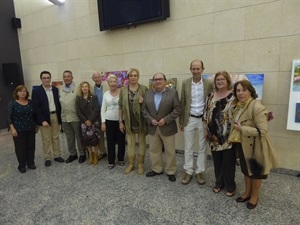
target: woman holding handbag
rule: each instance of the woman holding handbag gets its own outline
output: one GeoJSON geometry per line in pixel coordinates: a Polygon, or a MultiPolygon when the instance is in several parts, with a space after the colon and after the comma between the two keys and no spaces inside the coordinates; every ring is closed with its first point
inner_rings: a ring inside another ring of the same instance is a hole
{"type": "Polygon", "coordinates": [[[241,170],[244,175],[245,183],[245,192],[235,200],[239,203],[247,202],[247,209],[253,209],[257,206],[261,184],[263,179],[267,179],[269,173],[271,169],[278,166],[276,153],[270,141],[268,130],[268,114],[266,108],[262,105],[260,101],[256,100],[257,96],[255,89],[248,80],[242,80],[235,83],[234,88],[234,94],[238,101],[236,106],[233,110],[233,117],[231,133],[229,137],[229,141],[234,142],[234,146],[239,155],[241,170]]]}
{"type": "Polygon", "coordinates": [[[91,93],[91,86],[86,80],[80,83],[78,94],[76,101],[76,108],[77,114],[81,122],[82,138],[82,145],[88,148],[89,158],[88,165],[94,164],[95,166],[98,162],[98,145],[100,136],[99,117],[100,110],[98,104],[97,96],[91,93]]]}

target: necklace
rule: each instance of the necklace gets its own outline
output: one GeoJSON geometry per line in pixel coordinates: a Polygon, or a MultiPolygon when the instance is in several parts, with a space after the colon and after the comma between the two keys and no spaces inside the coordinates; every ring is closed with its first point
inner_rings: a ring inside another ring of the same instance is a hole
{"type": "Polygon", "coordinates": [[[128,86],[129,93],[128,91],[129,95],[129,101],[132,105],[134,102],[134,98],[136,95],[138,91],[139,87],[138,88],[136,91],[131,90],[128,86]]]}

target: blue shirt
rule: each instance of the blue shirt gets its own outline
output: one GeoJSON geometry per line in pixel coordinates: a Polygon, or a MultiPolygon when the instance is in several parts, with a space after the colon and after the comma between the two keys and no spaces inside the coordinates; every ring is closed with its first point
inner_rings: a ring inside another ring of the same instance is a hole
{"type": "Polygon", "coordinates": [[[160,103],[162,99],[163,93],[165,90],[165,88],[163,91],[159,93],[154,90],[154,100],[156,111],[158,111],[160,103]]]}
{"type": "Polygon", "coordinates": [[[102,85],[99,87],[98,88],[95,84],[94,89],[94,94],[97,96],[98,100],[99,109],[101,110],[103,98],[103,85],[102,85]]]}

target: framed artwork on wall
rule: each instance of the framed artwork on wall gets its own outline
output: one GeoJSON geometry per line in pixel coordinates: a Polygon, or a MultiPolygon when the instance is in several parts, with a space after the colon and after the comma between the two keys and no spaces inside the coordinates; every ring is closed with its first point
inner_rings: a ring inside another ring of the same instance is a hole
{"type": "Polygon", "coordinates": [[[292,64],[291,73],[290,92],[288,109],[287,124],[287,129],[289,130],[300,131],[300,59],[296,59],[298,60],[293,60],[292,64]]]}

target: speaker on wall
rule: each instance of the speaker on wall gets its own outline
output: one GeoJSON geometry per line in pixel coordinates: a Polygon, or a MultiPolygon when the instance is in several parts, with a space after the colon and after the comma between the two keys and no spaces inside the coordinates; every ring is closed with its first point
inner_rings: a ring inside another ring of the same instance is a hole
{"type": "Polygon", "coordinates": [[[19,85],[24,84],[23,76],[21,73],[20,65],[17,63],[3,63],[2,65],[4,80],[5,80],[5,84],[8,85],[16,86],[19,85]]]}
{"type": "Polygon", "coordinates": [[[21,28],[21,19],[19,18],[12,18],[11,21],[12,19],[12,24],[13,28],[21,28]]]}

